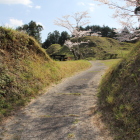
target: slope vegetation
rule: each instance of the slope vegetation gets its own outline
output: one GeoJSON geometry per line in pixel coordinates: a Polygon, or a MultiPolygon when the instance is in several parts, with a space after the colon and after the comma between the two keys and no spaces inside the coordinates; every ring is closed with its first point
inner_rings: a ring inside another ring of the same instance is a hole
{"type": "MultiPolygon", "coordinates": [[[[108,59],[121,58],[125,56],[131,50],[133,45],[130,43],[122,43],[114,39],[105,37],[90,36],[86,36],[78,39],[79,43],[81,41],[87,42],[87,41],[90,43],[86,44],[80,45],[80,50],[85,58],[86,59],[92,58],[101,59],[108,59]]],[[[59,53],[62,54],[66,54],[70,56],[72,56],[72,52],[70,52],[68,48],[65,45],[60,51],[59,53]]],[[[74,42],[77,42],[77,40],[76,38],[71,40],[74,42]]]]}
{"type": "Polygon", "coordinates": [[[115,66],[109,70],[107,74],[104,77],[100,86],[99,97],[99,102],[100,110],[102,110],[103,118],[102,116],[103,121],[105,121],[115,135],[115,139],[120,140],[124,139],[125,140],[139,140],[140,138],[140,43],[139,41],[136,45],[126,58],[124,59],[115,66]]]}
{"type": "Polygon", "coordinates": [[[0,39],[1,37],[0,44],[0,119],[10,114],[11,110],[15,110],[19,106],[23,105],[32,98],[33,98],[38,94],[39,94],[41,90],[48,86],[52,83],[55,83],[61,80],[62,78],[67,77],[73,74],[73,73],[84,69],[90,67],[90,63],[86,61],[64,62],[56,62],[50,59],[50,58],[46,53],[34,39],[26,34],[11,29],[7,29],[2,27],[0,27],[0,39]]]}

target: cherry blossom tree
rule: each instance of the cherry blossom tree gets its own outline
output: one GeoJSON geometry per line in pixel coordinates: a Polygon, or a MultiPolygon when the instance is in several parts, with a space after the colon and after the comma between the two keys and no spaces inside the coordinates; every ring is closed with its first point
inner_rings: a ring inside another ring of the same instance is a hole
{"type": "Polygon", "coordinates": [[[113,39],[116,39],[120,41],[121,42],[135,42],[139,40],[140,36],[140,29],[136,29],[135,31],[131,32],[125,27],[125,28],[120,31],[122,32],[117,32],[117,36],[113,39]]]}
{"type": "Polygon", "coordinates": [[[103,4],[108,5],[110,9],[115,9],[115,11],[113,15],[113,18],[118,18],[120,23],[124,26],[122,27],[132,28],[132,24],[133,25],[135,24],[134,19],[136,17],[138,17],[138,22],[140,19],[140,7],[139,9],[140,4],[140,0],[95,0],[93,1],[97,1],[103,4]]]}
{"type": "Polygon", "coordinates": [[[82,12],[78,12],[73,15],[66,15],[61,18],[63,19],[58,18],[58,19],[54,21],[54,24],[59,26],[67,28],[71,33],[73,35],[77,35],[75,34],[76,32],[74,31],[78,31],[80,26],[83,26],[89,23],[89,20],[82,20],[86,18],[91,18],[88,16],[88,12],[86,11],[82,12]],[[74,23],[70,22],[73,20],[74,20],[74,23]]]}
{"type": "Polygon", "coordinates": [[[73,42],[70,40],[66,40],[64,45],[66,45],[70,50],[73,54],[75,59],[75,60],[79,60],[79,59],[84,58],[84,55],[86,54],[85,50],[83,53],[79,48],[79,46],[83,44],[85,45],[85,48],[89,42],[89,40],[86,42],[80,41],[82,42],[73,42]]]}
{"type": "Polygon", "coordinates": [[[80,50],[79,46],[84,43],[89,43],[87,42],[83,42],[79,41],[79,38],[90,34],[88,33],[91,31],[82,31],[81,32],[80,27],[85,25],[89,23],[88,17],[89,19],[90,17],[88,16],[88,12],[84,11],[85,12],[78,12],[72,15],[67,15],[62,17],[62,19],[58,18],[58,19],[54,21],[54,24],[68,29],[71,33],[72,38],[76,38],[76,40],[74,43],[71,38],[71,40],[67,40],[66,39],[65,44],[72,52],[75,58],[75,59],[79,59],[83,58],[82,52],[80,50]],[[84,20],[85,19],[87,20],[84,20]]]}

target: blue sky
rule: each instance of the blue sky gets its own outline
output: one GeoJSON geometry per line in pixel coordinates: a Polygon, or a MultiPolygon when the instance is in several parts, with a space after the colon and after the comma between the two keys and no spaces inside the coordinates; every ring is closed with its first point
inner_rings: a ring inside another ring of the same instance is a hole
{"type": "Polygon", "coordinates": [[[24,24],[27,24],[32,20],[40,24],[45,28],[42,32],[42,42],[44,42],[47,37],[48,33],[57,30],[60,32],[65,31],[69,31],[65,29],[65,28],[54,25],[54,21],[58,18],[62,18],[62,16],[67,15],[71,15],[77,12],[88,11],[89,15],[91,18],[89,19],[90,21],[89,25],[98,25],[102,26],[105,25],[111,27],[119,28],[121,27],[117,21],[115,19],[111,18],[111,16],[114,11],[106,6],[99,6],[98,3],[92,0],[0,0],[0,26],[8,26],[14,28],[15,28],[24,24]]]}

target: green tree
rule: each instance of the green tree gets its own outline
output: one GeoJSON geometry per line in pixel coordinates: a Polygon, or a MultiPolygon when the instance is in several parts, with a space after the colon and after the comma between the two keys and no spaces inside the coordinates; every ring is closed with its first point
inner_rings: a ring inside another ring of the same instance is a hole
{"type": "Polygon", "coordinates": [[[63,31],[60,35],[59,31],[56,30],[52,33],[50,32],[47,37],[47,38],[43,44],[42,45],[43,48],[47,49],[50,45],[54,44],[58,44],[63,45],[65,41],[66,40],[70,38],[69,34],[65,31],[63,31]]]}
{"type": "Polygon", "coordinates": [[[63,31],[63,33],[62,31],[59,39],[59,43],[60,45],[64,45],[65,41],[65,40],[70,39],[70,35],[65,31],[63,31]]]}
{"type": "Polygon", "coordinates": [[[82,30],[86,30],[86,31],[90,29],[91,29],[91,32],[96,33],[100,32],[102,37],[108,37],[112,38],[116,37],[116,33],[114,31],[115,28],[111,28],[107,26],[104,26],[102,27],[98,25],[94,25],[90,26],[89,25],[85,27],[86,28],[81,27],[82,30]]]}
{"type": "Polygon", "coordinates": [[[29,24],[24,24],[23,26],[19,26],[17,29],[17,30],[22,31],[22,30],[26,32],[28,34],[33,37],[40,43],[41,43],[41,32],[43,29],[42,25],[40,25],[33,21],[29,22],[29,24]]]}
{"type": "Polygon", "coordinates": [[[108,37],[111,30],[108,26],[103,26],[101,30],[102,37],[108,37]]]}
{"type": "Polygon", "coordinates": [[[59,42],[60,35],[59,31],[55,30],[52,34],[51,32],[49,33],[48,34],[47,39],[45,41],[42,45],[43,48],[47,49],[50,45],[54,44],[58,44],[59,42]]]}

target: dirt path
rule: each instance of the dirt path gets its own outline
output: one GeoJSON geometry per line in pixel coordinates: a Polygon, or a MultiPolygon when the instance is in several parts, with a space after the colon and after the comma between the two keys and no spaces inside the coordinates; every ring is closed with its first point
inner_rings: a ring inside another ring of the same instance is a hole
{"type": "Polygon", "coordinates": [[[103,124],[96,119],[94,109],[96,105],[97,97],[96,98],[97,88],[100,80],[102,76],[107,68],[99,61],[92,62],[93,66],[88,70],[74,76],[66,79],[61,83],[57,85],[52,88],[45,94],[39,97],[19,112],[13,117],[7,120],[0,128],[0,140],[70,140],[68,139],[75,140],[112,140],[112,138],[108,136],[108,131],[104,128],[102,128],[103,124]]]}

